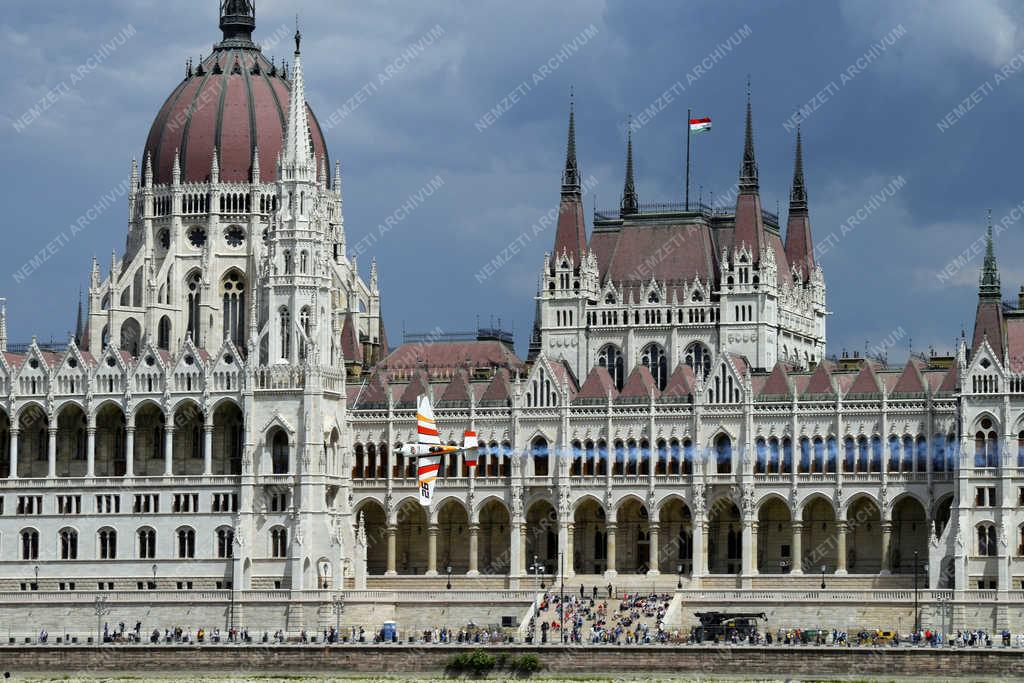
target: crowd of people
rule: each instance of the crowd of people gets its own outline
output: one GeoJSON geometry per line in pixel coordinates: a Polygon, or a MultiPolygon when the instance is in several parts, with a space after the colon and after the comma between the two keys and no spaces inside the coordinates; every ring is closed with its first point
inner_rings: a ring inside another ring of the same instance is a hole
{"type": "Polygon", "coordinates": [[[591,643],[644,644],[669,642],[671,636],[663,629],[665,616],[672,598],[670,594],[625,594],[619,599],[613,598],[614,590],[610,585],[605,599],[598,598],[596,587],[588,594],[581,585],[579,595],[544,594],[528,627],[528,639],[534,642],[565,642],[575,644],[591,643]]]}

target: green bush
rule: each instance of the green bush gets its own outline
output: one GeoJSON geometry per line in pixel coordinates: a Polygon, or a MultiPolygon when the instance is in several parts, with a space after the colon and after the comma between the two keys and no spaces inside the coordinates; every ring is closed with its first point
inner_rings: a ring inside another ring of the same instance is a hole
{"type": "Polygon", "coordinates": [[[493,669],[497,663],[495,657],[479,649],[470,652],[461,653],[451,658],[448,663],[448,669],[455,672],[471,672],[476,675],[482,675],[487,673],[493,669]]]}
{"type": "Polygon", "coordinates": [[[538,672],[542,669],[542,664],[538,656],[531,653],[527,653],[515,658],[512,662],[511,669],[518,674],[528,676],[538,672]]]}

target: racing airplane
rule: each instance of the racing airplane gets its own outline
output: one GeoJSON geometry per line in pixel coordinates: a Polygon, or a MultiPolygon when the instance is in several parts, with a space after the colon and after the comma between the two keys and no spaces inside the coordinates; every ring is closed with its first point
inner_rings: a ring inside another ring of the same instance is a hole
{"type": "Polygon", "coordinates": [[[429,507],[432,501],[434,487],[443,456],[464,453],[467,467],[476,465],[478,444],[475,431],[465,431],[463,447],[441,444],[431,401],[427,395],[419,395],[417,405],[417,442],[403,444],[399,452],[404,456],[417,459],[417,474],[419,489],[419,500],[422,506],[429,507]]]}

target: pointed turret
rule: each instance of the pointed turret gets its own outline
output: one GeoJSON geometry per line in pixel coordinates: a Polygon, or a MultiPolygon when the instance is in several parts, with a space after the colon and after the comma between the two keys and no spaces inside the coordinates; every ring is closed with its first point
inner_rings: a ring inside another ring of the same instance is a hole
{"type": "Polygon", "coordinates": [[[176,186],[180,185],[181,175],[180,150],[176,149],[172,170],[172,186],[176,186]]]}
{"type": "Polygon", "coordinates": [[[217,148],[214,146],[212,156],[210,176],[212,185],[220,182],[220,173],[219,154],[217,148]]]}
{"type": "Polygon", "coordinates": [[[627,153],[625,177],[623,195],[620,207],[620,216],[626,216],[638,213],[639,207],[638,198],[635,185],[633,163],[632,132],[632,127],[630,122],[627,138],[627,153]]]}
{"type": "Polygon", "coordinates": [[[258,146],[254,146],[252,164],[252,173],[251,175],[253,184],[260,184],[261,180],[260,161],[259,150],[258,146]]]}
{"type": "Polygon", "coordinates": [[[801,130],[797,125],[794,173],[790,194],[789,213],[786,236],[785,251],[789,264],[800,271],[802,281],[807,282],[815,268],[814,247],[809,219],[807,196],[804,177],[801,130]]]}
{"type": "Polygon", "coordinates": [[[736,209],[734,245],[737,249],[744,245],[750,250],[755,264],[760,261],[761,252],[766,242],[761,203],[759,195],[758,173],[754,150],[752,126],[752,108],[749,81],[748,80],[743,160],[738,185],[739,190],[736,209]]]}
{"type": "Polygon", "coordinates": [[[574,116],[574,99],[571,99],[570,106],[566,160],[563,176],[559,214],[554,247],[554,254],[556,259],[567,253],[573,260],[574,268],[578,270],[586,249],[586,232],[578,165],[576,155],[575,125],[574,116]]]}
{"type": "Polygon", "coordinates": [[[333,179],[333,189],[337,196],[340,203],[342,200],[342,194],[341,171],[340,161],[336,161],[335,172],[333,179]]]}
{"type": "Polygon", "coordinates": [[[744,150],[739,181],[740,192],[751,192],[755,193],[759,191],[758,170],[755,156],[752,127],[752,105],[749,81],[748,80],[744,143],[744,150]]]}
{"type": "Polygon", "coordinates": [[[975,353],[983,341],[987,340],[1000,363],[1004,358],[1004,335],[1005,327],[1001,299],[1001,284],[994,249],[991,219],[991,210],[989,210],[986,237],[986,251],[979,283],[979,299],[972,343],[972,349],[975,353]]]}
{"type": "Polygon", "coordinates": [[[130,181],[130,186],[133,191],[137,190],[139,187],[139,170],[137,160],[133,157],[131,164],[130,181]]]}
{"type": "Polygon", "coordinates": [[[306,101],[304,93],[304,81],[301,60],[301,33],[296,31],[295,39],[296,43],[295,60],[293,69],[289,108],[282,162],[285,180],[312,181],[315,169],[310,146],[310,135],[306,109],[306,101]]]}
{"type": "Polygon", "coordinates": [[[148,188],[151,188],[153,184],[153,179],[152,156],[148,151],[145,160],[145,164],[143,180],[144,186],[148,188]]]}

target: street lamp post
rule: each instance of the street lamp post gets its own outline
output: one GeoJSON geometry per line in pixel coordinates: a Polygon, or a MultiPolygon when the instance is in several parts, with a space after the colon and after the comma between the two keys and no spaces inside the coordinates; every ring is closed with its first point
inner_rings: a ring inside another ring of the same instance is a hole
{"type": "Polygon", "coordinates": [[[683,566],[681,563],[677,565],[677,589],[680,590],[682,589],[682,576],[683,566]]]}
{"type": "MultiPolygon", "coordinates": [[[[541,566],[538,562],[538,555],[533,555],[533,564],[528,569],[535,574],[535,580],[537,584],[537,597],[535,603],[535,610],[534,625],[539,617],[540,603],[540,574],[541,566]]],[[[531,630],[531,640],[535,638],[536,632],[536,625],[531,630]]]]}
{"type": "Polygon", "coordinates": [[[447,580],[446,589],[451,591],[452,585],[451,580],[453,568],[450,564],[446,568],[447,580]]]}
{"type": "Polygon", "coordinates": [[[560,628],[561,642],[566,642],[566,627],[564,619],[565,614],[564,607],[565,594],[564,591],[564,552],[560,551],[559,555],[560,563],[559,567],[560,581],[560,618],[559,616],[560,628]]]}
{"type": "Polygon", "coordinates": [[[332,596],[332,609],[336,618],[335,633],[336,642],[340,641],[340,618],[344,611],[344,595],[339,591],[332,596]]]}
{"type": "Polygon", "coordinates": [[[97,596],[95,599],[94,608],[97,619],[97,644],[102,645],[102,617],[105,615],[110,613],[111,609],[107,604],[107,598],[104,596],[97,596]]]}
{"type": "Polygon", "coordinates": [[[918,632],[920,627],[919,614],[918,583],[918,572],[919,568],[918,551],[913,551],[914,575],[914,634],[918,632]]]}
{"type": "Polygon", "coordinates": [[[821,572],[821,591],[826,589],[825,577],[826,569],[826,565],[822,564],[820,568],[821,572]]]}

